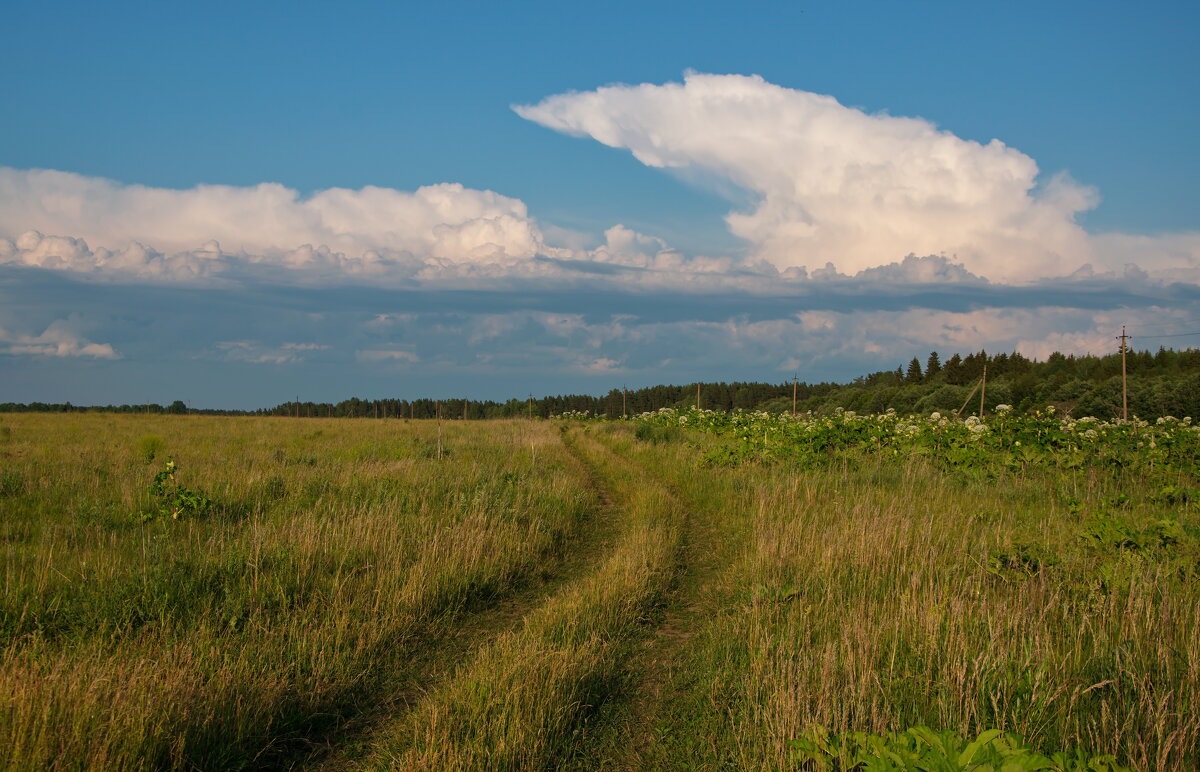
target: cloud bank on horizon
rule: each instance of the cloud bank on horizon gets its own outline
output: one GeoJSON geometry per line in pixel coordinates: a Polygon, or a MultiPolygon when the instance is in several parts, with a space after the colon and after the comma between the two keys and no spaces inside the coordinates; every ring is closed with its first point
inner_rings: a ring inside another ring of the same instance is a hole
{"type": "Polygon", "coordinates": [[[642,163],[677,174],[685,181],[746,192],[725,221],[747,247],[736,254],[685,255],[658,237],[613,224],[593,247],[560,245],[519,199],[450,182],[407,191],[376,187],[322,190],[307,196],[277,183],[162,189],[51,170],[0,168],[0,269],[0,298],[30,275],[46,276],[57,305],[15,295],[0,305],[0,356],[117,367],[154,359],[153,325],[163,326],[163,351],[185,337],[191,349],[177,367],[246,366],[281,369],[335,364],[390,376],[404,372],[574,373],[584,377],[645,373],[654,380],[708,378],[698,366],[728,373],[814,372],[835,362],[849,375],[919,351],[1018,350],[1030,356],[1111,351],[1114,326],[1192,325],[1200,295],[1200,233],[1090,234],[1075,219],[1099,201],[1097,192],[1062,173],[1043,180],[1035,160],[995,139],[984,145],[939,129],[927,120],[866,113],[825,96],[778,86],[754,76],[689,74],[682,83],[619,85],[553,96],[514,110],[536,124],[629,151],[642,163]],[[234,285],[247,290],[224,312],[213,311],[214,290],[234,285]],[[310,313],[300,314],[286,293],[312,292],[310,313]],[[198,295],[164,294],[170,302],[146,299],[179,288],[200,289],[198,295]]]}
{"type": "Polygon", "coordinates": [[[749,244],[743,257],[683,255],[658,239],[615,225],[597,249],[553,247],[521,200],[448,182],[408,192],[378,187],[322,190],[308,197],[275,182],[248,187],[201,185],[181,191],[126,184],[59,171],[0,168],[0,262],[145,281],[194,281],[254,274],[279,282],[336,280],[404,285],[520,278],[547,281],[572,277],[589,263],[650,271],[634,281],[659,286],[715,286],[717,275],[750,274],[797,279],[859,274],[900,263],[906,255],[941,256],[941,270],[908,277],[910,281],[984,278],[1004,282],[1029,282],[1076,273],[1121,272],[1129,263],[1163,278],[1193,281],[1200,277],[1200,233],[1089,235],[1075,219],[1099,200],[1097,192],[1061,173],[1041,182],[1035,160],[995,139],[985,145],[960,138],[922,119],[868,113],[842,105],[833,97],[777,86],[756,76],[688,74],[683,83],[620,85],[548,97],[536,105],[515,106],[517,114],[546,127],[627,150],[647,166],[675,171],[685,179],[714,180],[746,191],[756,203],[726,216],[729,230],[749,244]]]}

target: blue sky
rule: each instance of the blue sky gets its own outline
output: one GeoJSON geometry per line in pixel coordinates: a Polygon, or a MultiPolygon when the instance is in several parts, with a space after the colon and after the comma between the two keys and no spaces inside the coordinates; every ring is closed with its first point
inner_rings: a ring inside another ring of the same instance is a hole
{"type": "Polygon", "coordinates": [[[187,401],[198,406],[254,407],[300,397],[466,395],[492,398],[701,379],[845,379],[937,350],[1099,350],[1123,322],[1148,335],[1200,330],[1200,215],[1194,182],[1200,175],[1198,8],[1192,3],[933,3],[554,4],[34,3],[17,0],[6,5],[7,53],[0,67],[0,349],[0,400],[187,401]]]}

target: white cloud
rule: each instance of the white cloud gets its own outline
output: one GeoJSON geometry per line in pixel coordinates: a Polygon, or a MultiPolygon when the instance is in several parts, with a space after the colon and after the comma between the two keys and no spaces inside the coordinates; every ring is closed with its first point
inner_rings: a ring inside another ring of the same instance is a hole
{"type": "Polygon", "coordinates": [[[628,149],[645,165],[731,182],[758,198],[753,210],[728,214],[730,231],[752,243],[755,254],[780,268],[833,266],[842,273],[853,273],[893,262],[905,254],[950,255],[972,273],[1009,282],[1069,274],[1090,263],[1108,271],[1133,261],[1148,269],[1186,269],[1193,280],[1200,265],[1200,235],[1192,234],[1173,242],[1148,237],[1135,244],[1115,238],[1096,244],[1073,218],[1097,203],[1097,192],[1058,173],[1039,188],[1039,170],[1033,159],[995,139],[986,144],[964,140],[922,119],[868,113],[842,105],[832,97],[776,86],[756,76],[687,74],[684,83],[619,85],[552,96],[537,104],[513,108],[521,116],[558,131],[592,138],[609,146],[628,149]]]}
{"type": "MultiPolygon", "coordinates": [[[[760,319],[738,316],[720,320],[661,320],[623,315],[590,320],[584,314],[557,314],[522,311],[466,317],[440,326],[440,336],[469,342],[441,362],[455,367],[482,363],[496,369],[526,370],[536,365],[589,374],[618,373],[651,381],[669,380],[681,371],[693,377],[733,380],[791,376],[795,372],[811,381],[823,380],[831,372],[862,374],[875,369],[890,369],[936,349],[945,357],[957,352],[965,354],[985,349],[992,354],[1017,351],[1031,358],[1044,359],[1054,351],[1078,355],[1115,353],[1121,324],[1129,324],[1131,332],[1168,323],[1174,329],[1187,324],[1186,311],[1162,306],[1102,311],[1055,306],[1028,308],[985,308],[963,312],[921,308],[894,310],[803,311],[781,318],[760,319]]],[[[441,346],[448,353],[455,347],[441,346]]]]}
{"type": "Polygon", "coordinates": [[[390,362],[413,363],[420,361],[419,357],[412,351],[396,349],[367,349],[356,351],[356,357],[359,361],[368,362],[390,362]]]}
{"type": "Polygon", "coordinates": [[[213,346],[217,351],[217,358],[227,361],[241,362],[255,364],[291,364],[305,361],[305,353],[329,349],[329,346],[313,343],[296,343],[286,342],[278,346],[265,344],[255,340],[216,341],[213,346]]]}
{"type": "Polygon", "coordinates": [[[750,209],[727,215],[729,228],[751,244],[744,255],[685,255],[660,238],[616,224],[596,238],[536,222],[521,200],[448,182],[407,192],[379,187],[322,190],[307,197],[275,182],[246,187],[203,185],[183,190],[153,188],[58,171],[0,168],[0,263],[71,273],[102,281],[227,286],[243,283],[320,287],[353,285],[413,289],[554,290],[586,287],[621,291],[764,294],[809,292],[813,283],[974,284],[1054,279],[1200,282],[1200,232],[1159,235],[1087,234],[1073,218],[1096,203],[1096,193],[1060,174],[1043,180],[1033,159],[995,139],[986,144],[964,140],[921,119],[864,113],[828,97],[773,85],[757,77],[689,74],[683,83],[610,87],[549,97],[536,105],[515,107],[522,116],[551,128],[627,149],[649,165],[749,192],[757,201],[750,209]]]}
{"type": "Polygon", "coordinates": [[[314,343],[304,343],[286,342],[282,344],[281,348],[285,350],[306,351],[325,350],[331,347],[327,345],[314,343]]]}
{"type": "Polygon", "coordinates": [[[0,328],[0,353],[46,357],[65,357],[115,360],[122,357],[109,343],[95,343],[88,340],[78,333],[76,319],[70,318],[52,322],[40,335],[32,335],[16,333],[0,328]]]}
{"type": "Polygon", "coordinates": [[[0,233],[14,240],[29,231],[38,231],[41,244],[16,244],[30,264],[43,264],[53,256],[70,263],[92,250],[105,251],[105,263],[142,263],[154,259],[137,252],[138,248],[152,252],[154,257],[184,253],[218,259],[224,254],[251,255],[296,268],[338,253],[369,261],[371,252],[405,253],[454,262],[500,262],[527,259],[542,250],[542,236],[520,200],[448,183],[419,188],[413,193],[371,186],[356,190],[331,188],[304,198],[297,191],[272,182],[249,187],[202,185],[184,190],[153,188],[58,171],[0,168],[0,233]],[[39,234],[69,234],[75,242],[50,242],[39,234]]]}

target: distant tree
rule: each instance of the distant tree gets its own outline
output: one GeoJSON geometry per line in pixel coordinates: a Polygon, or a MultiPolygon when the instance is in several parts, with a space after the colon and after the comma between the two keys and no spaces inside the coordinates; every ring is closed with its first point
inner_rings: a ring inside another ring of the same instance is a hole
{"type": "Polygon", "coordinates": [[[168,414],[187,414],[187,408],[185,404],[182,400],[175,400],[167,409],[168,414]]]}
{"type": "Polygon", "coordinates": [[[905,377],[905,381],[912,383],[919,383],[922,379],[923,376],[920,362],[915,356],[908,365],[905,377]]]}
{"type": "Polygon", "coordinates": [[[925,379],[930,380],[940,373],[942,369],[938,352],[934,351],[929,354],[926,366],[925,373],[925,379]]]}
{"type": "Polygon", "coordinates": [[[947,361],[943,368],[944,378],[945,382],[954,385],[962,385],[965,381],[962,370],[962,358],[958,353],[954,353],[947,361]]]}

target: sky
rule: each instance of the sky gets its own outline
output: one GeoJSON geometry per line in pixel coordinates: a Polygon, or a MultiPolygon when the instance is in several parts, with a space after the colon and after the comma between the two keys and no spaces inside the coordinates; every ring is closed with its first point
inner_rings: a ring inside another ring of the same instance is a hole
{"type": "Polygon", "coordinates": [[[7,2],[0,93],[0,400],[93,404],[186,401],[191,407],[256,408],[298,399],[466,397],[491,399],[714,380],[846,380],[933,352],[1110,353],[1124,324],[1137,348],[1200,346],[1200,88],[1200,8],[1193,3],[1027,2],[597,3],[105,3],[7,2]]]}

